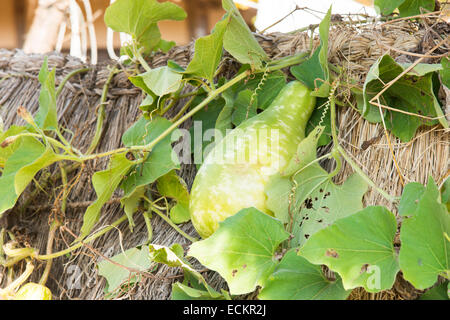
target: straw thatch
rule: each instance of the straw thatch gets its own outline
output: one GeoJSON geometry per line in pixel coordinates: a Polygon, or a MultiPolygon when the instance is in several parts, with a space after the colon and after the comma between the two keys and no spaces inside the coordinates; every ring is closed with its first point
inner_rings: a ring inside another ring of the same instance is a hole
{"type": "MultiPolygon", "coordinates": [[[[349,75],[362,83],[372,63],[382,54],[388,52],[396,59],[417,59],[417,56],[409,56],[403,52],[425,53],[436,38],[436,24],[421,29],[409,22],[401,21],[384,26],[374,22],[361,27],[344,24],[333,27],[330,37],[330,61],[345,67],[349,75]]],[[[104,295],[105,279],[97,275],[96,263],[104,256],[110,256],[147,241],[147,232],[144,220],[141,215],[136,215],[136,225],[132,234],[125,223],[70,255],[55,259],[48,284],[57,299],[102,299],[104,295]]],[[[339,109],[338,121],[339,138],[342,145],[378,186],[396,197],[402,193],[402,185],[381,125],[368,123],[353,109],[349,107],[339,109]],[[369,148],[363,148],[362,143],[379,136],[369,148]]],[[[58,100],[59,123],[73,132],[73,141],[76,147],[86,151],[95,130],[96,112],[103,86],[109,74],[107,63],[90,67],[92,71],[77,75],[67,83],[58,100]]],[[[36,77],[43,61],[43,55],[25,55],[20,51],[0,51],[0,114],[6,126],[23,123],[16,113],[18,106],[25,106],[32,114],[38,109],[39,84],[36,77]]],[[[449,134],[439,126],[423,128],[412,142],[400,143],[390,135],[393,150],[405,182],[414,181],[425,183],[429,174],[440,184],[448,173],[449,134]]],[[[22,245],[30,245],[45,253],[51,206],[61,189],[60,181],[45,186],[45,192],[35,192],[35,187],[28,188],[14,209],[0,220],[0,226],[13,231],[22,245]]],[[[141,91],[133,87],[128,80],[126,71],[115,75],[108,91],[104,132],[97,151],[105,151],[120,147],[122,133],[136,120],[140,113],[137,107],[142,99],[141,91]]],[[[56,235],[54,251],[66,248],[74,239],[70,232],[77,234],[80,229],[85,208],[95,197],[90,178],[93,172],[106,168],[106,159],[90,161],[82,172],[76,171],[69,174],[69,179],[79,177],[70,193],[63,226],[56,235]]],[[[121,297],[132,299],[170,299],[171,282],[182,279],[182,271],[161,266],[151,275],[144,275],[142,281],[121,297]]],[[[311,45],[308,32],[289,34],[271,34],[257,37],[270,57],[280,57],[305,50],[311,45]]],[[[417,297],[418,292],[400,277],[392,290],[374,295],[369,295],[359,289],[352,292],[351,299],[409,299],[417,297]]],[[[156,215],[152,218],[153,232],[153,243],[167,245],[177,242],[188,246],[188,242],[156,215]]],[[[151,61],[151,67],[164,65],[170,58],[183,66],[187,65],[193,54],[193,44],[174,48],[167,54],[157,54],[151,61]]],[[[54,53],[48,55],[49,67],[55,68],[58,82],[68,73],[84,65],[72,57],[54,53]]],[[[97,229],[107,225],[122,215],[123,211],[117,201],[111,201],[103,210],[102,218],[97,225],[97,229]]],[[[385,205],[394,210],[394,206],[386,201],[376,191],[370,190],[364,197],[365,205],[376,204],[385,205]]],[[[195,174],[195,168],[184,164],[180,173],[190,186],[195,174]]],[[[238,64],[230,59],[225,59],[224,75],[229,76],[236,72],[238,64]]],[[[218,287],[225,285],[217,274],[209,272],[204,274],[208,281],[218,287]]],[[[353,170],[345,164],[335,181],[342,182],[353,170]]],[[[187,234],[195,235],[195,231],[189,222],[181,226],[187,234]]],[[[38,263],[32,279],[37,280],[44,266],[38,263]]],[[[5,282],[4,272],[0,268],[0,286],[5,282]]],[[[348,94],[344,88],[339,92],[343,96],[348,94]]],[[[448,36],[448,29],[438,33],[448,36]]]]}

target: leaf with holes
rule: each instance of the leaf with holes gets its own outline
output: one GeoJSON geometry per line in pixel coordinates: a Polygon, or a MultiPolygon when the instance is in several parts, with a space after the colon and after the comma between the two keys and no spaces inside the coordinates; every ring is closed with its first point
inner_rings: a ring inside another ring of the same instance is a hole
{"type": "Polygon", "coordinates": [[[385,208],[380,206],[370,206],[350,216],[335,221],[333,225],[319,231],[311,236],[298,253],[314,264],[324,264],[331,270],[338,273],[341,277],[345,289],[351,289],[362,286],[367,292],[377,292],[391,288],[399,268],[393,242],[397,228],[395,216],[385,208]]]}
{"type": "Polygon", "coordinates": [[[302,257],[297,255],[296,249],[290,249],[285,255],[265,284],[258,296],[260,300],[345,300],[350,293],[350,291],[343,288],[341,279],[339,277],[334,281],[328,280],[323,273],[320,266],[312,264],[302,257]]]}
{"type": "Polygon", "coordinates": [[[352,175],[341,185],[337,185],[332,182],[330,174],[326,171],[316,162],[316,147],[323,128],[318,127],[307,136],[299,145],[297,153],[290,162],[285,171],[280,174],[272,176],[265,190],[268,198],[266,204],[276,217],[287,224],[293,235],[290,244],[295,247],[303,245],[306,239],[318,231],[332,224],[336,220],[350,215],[362,209],[362,198],[368,187],[366,182],[357,174],[352,175]]]}
{"type": "Polygon", "coordinates": [[[268,277],[273,271],[277,263],[275,257],[276,251],[281,242],[287,239],[288,235],[280,221],[254,208],[248,208],[240,211],[234,215],[229,217],[219,224],[218,230],[205,240],[198,241],[192,244],[188,252],[188,256],[192,256],[209,269],[216,271],[226,280],[232,294],[243,294],[251,292],[259,285],[263,285],[268,277]]]}
{"type": "Polygon", "coordinates": [[[399,255],[399,262],[405,279],[412,283],[417,289],[424,289],[433,285],[436,281],[438,276],[442,276],[445,278],[450,278],[450,267],[449,263],[450,259],[450,243],[449,238],[445,236],[450,234],[450,217],[445,205],[441,203],[441,199],[440,193],[433,179],[430,177],[426,188],[414,188],[406,186],[402,196],[403,207],[400,213],[404,217],[400,234],[400,239],[402,244],[399,255]]]}

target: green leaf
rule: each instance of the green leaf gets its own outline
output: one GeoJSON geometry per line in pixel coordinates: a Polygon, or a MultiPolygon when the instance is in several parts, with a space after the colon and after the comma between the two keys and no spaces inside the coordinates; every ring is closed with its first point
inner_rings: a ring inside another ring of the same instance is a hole
{"type": "Polygon", "coordinates": [[[442,188],[441,189],[441,197],[442,203],[447,205],[447,209],[449,207],[450,201],[450,177],[447,177],[447,178],[443,184],[442,188]]]}
{"type": "Polygon", "coordinates": [[[35,122],[41,129],[46,130],[58,130],[58,124],[56,106],[55,76],[55,68],[51,71],[48,70],[48,64],[47,57],[45,57],[44,62],[39,73],[38,77],[41,87],[39,98],[39,109],[35,116],[35,122]]]}
{"type": "Polygon", "coordinates": [[[323,273],[320,266],[309,263],[305,258],[298,256],[295,249],[290,249],[285,255],[281,261],[277,266],[273,274],[269,277],[260,293],[257,297],[262,300],[345,300],[350,293],[350,291],[343,288],[340,278],[335,281],[331,281],[326,278],[323,273]]]}
{"type": "MultiPolygon", "coordinates": [[[[417,114],[418,116],[407,114],[397,111],[382,109],[386,126],[396,137],[405,142],[411,140],[418,128],[423,125],[431,126],[439,122],[436,120],[428,120],[419,116],[435,117],[444,115],[436,97],[433,88],[433,76],[434,72],[423,74],[428,68],[419,67],[404,75],[389,87],[380,97],[380,103],[396,109],[410,113],[417,114]]],[[[403,67],[395,62],[389,55],[384,55],[378,59],[376,63],[371,67],[365,81],[363,93],[364,97],[364,103],[358,105],[362,112],[363,117],[370,122],[380,122],[382,121],[378,106],[372,105],[369,101],[379,92],[384,88],[385,84],[393,80],[403,72],[403,67]]],[[[445,117],[441,117],[440,122],[444,127],[448,127],[445,117]]]]}
{"type": "Polygon", "coordinates": [[[393,13],[395,9],[396,9],[406,0],[375,0],[374,3],[374,7],[377,13],[385,16],[393,13]]]}
{"type": "Polygon", "coordinates": [[[312,131],[318,126],[324,126],[324,130],[319,139],[317,145],[318,147],[327,145],[332,141],[331,132],[331,120],[330,109],[328,105],[328,99],[322,98],[318,98],[316,103],[316,107],[315,107],[306,127],[305,132],[308,135],[312,131]]]}
{"type": "Polygon", "coordinates": [[[177,91],[181,86],[182,74],[176,72],[172,69],[167,66],[156,68],[141,74],[134,76],[130,77],[130,81],[135,85],[141,88],[145,91],[150,94],[152,93],[157,96],[163,96],[170,93],[177,91]]]}
{"type": "Polygon", "coordinates": [[[215,72],[221,60],[223,49],[223,38],[231,16],[227,14],[222,20],[218,22],[210,35],[200,38],[195,41],[195,50],[194,55],[185,72],[189,74],[207,79],[212,85],[215,72]]]}
{"type": "Polygon", "coordinates": [[[198,289],[205,289],[210,296],[215,298],[220,297],[220,293],[216,291],[210,286],[207,283],[201,274],[193,268],[189,262],[184,258],[184,251],[181,245],[176,243],[169,247],[153,244],[149,245],[150,259],[155,262],[164,264],[170,267],[178,267],[182,268],[185,274],[185,279],[187,278],[194,287],[198,289]]]}
{"type": "Polygon", "coordinates": [[[326,15],[321,22],[319,26],[319,32],[321,43],[310,58],[304,62],[296,66],[290,68],[291,73],[295,76],[297,80],[301,81],[312,90],[314,90],[313,95],[319,97],[327,97],[330,89],[330,77],[328,63],[328,42],[332,8],[330,7],[326,15]]]}
{"type": "Polygon", "coordinates": [[[435,5],[435,0],[405,0],[398,8],[400,17],[406,17],[418,15],[423,13],[430,12],[434,11],[435,5]]]}
{"type": "Polygon", "coordinates": [[[158,100],[157,96],[152,93],[147,93],[145,97],[139,106],[139,109],[143,112],[143,116],[148,119],[149,119],[152,112],[158,108],[158,100]]]}
{"type": "Polygon", "coordinates": [[[170,50],[171,49],[176,46],[176,43],[173,41],[168,41],[161,39],[160,40],[157,46],[154,48],[155,50],[159,49],[160,50],[164,53],[168,53],[170,50]]]}
{"type": "Polygon", "coordinates": [[[251,88],[253,88],[253,82],[257,83],[253,90],[257,91],[256,92],[256,96],[258,105],[258,109],[263,110],[270,106],[273,101],[281,90],[286,84],[286,76],[281,72],[273,72],[268,75],[266,79],[262,84],[259,89],[257,88],[260,84],[261,79],[262,75],[258,76],[251,80],[246,83],[251,88]]]}
{"type": "MultiPolygon", "coordinates": [[[[233,128],[233,124],[237,125],[246,119],[248,109],[248,119],[255,115],[257,110],[265,110],[272,102],[286,83],[286,77],[282,72],[276,71],[266,75],[258,74],[253,78],[248,80],[242,81],[225,91],[222,95],[225,104],[217,117],[215,128],[220,131],[224,138],[228,130],[233,128]],[[253,94],[255,95],[253,103],[249,107],[249,103],[253,94]]],[[[241,72],[249,69],[248,68],[241,68],[241,72]]]]}
{"type": "Polygon", "coordinates": [[[287,239],[288,235],[280,221],[254,208],[246,208],[221,222],[217,231],[204,240],[193,243],[188,251],[188,255],[194,257],[206,267],[217,272],[226,280],[232,294],[243,294],[251,292],[259,285],[263,285],[268,276],[272,273],[276,265],[275,252],[281,242],[287,239]]]}
{"type": "Polygon", "coordinates": [[[146,190],[145,186],[141,186],[141,187],[136,188],[130,195],[122,197],[120,201],[125,213],[126,213],[129,223],[130,230],[133,231],[135,224],[133,219],[133,215],[138,209],[143,196],[145,195],[146,190]]]}
{"type": "Polygon", "coordinates": [[[97,264],[98,270],[98,274],[106,278],[107,284],[107,291],[110,293],[115,291],[125,283],[129,284],[139,282],[141,277],[139,274],[128,269],[127,268],[133,269],[137,271],[145,271],[149,269],[151,265],[151,261],[148,255],[148,247],[144,246],[141,247],[131,248],[109,259],[113,261],[103,260],[97,264]],[[118,263],[116,265],[112,262],[118,263]]]}
{"type": "MultiPolygon", "coordinates": [[[[409,75],[424,76],[428,74],[429,73],[443,70],[443,66],[440,64],[436,64],[420,63],[412,67],[414,68],[406,73],[409,75]]],[[[405,69],[411,66],[411,63],[399,63],[399,65],[403,67],[405,69]]]]}
{"type": "Polygon", "coordinates": [[[176,205],[170,209],[170,217],[173,222],[177,224],[186,222],[190,220],[189,203],[189,194],[187,186],[183,179],[178,176],[174,169],[168,173],[161,177],[157,181],[157,188],[159,193],[163,196],[171,198],[176,201],[176,205]]]}
{"type": "Polygon", "coordinates": [[[21,140],[20,138],[12,138],[15,136],[28,130],[25,126],[20,126],[12,125],[5,131],[0,133],[0,144],[5,143],[0,149],[0,168],[4,168],[5,164],[7,160],[15,151],[20,144],[21,140]],[[15,139],[10,143],[5,142],[6,138],[15,139]]]}
{"type": "Polygon", "coordinates": [[[13,207],[20,195],[32,180],[37,172],[57,161],[64,159],[64,157],[54,153],[51,147],[46,147],[36,139],[32,137],[21,137],[14,148],[16,148],[12,154],[7,159],[5,163],[4,169],[0,178],[0,215],[7,210],[13,207]]]}
{"type": "Polygon", "coordinates": [[[170,218],[173,222],[177,224],[184,223],[190,220],[190,216],[189,205],[184,203],[178,203],[170,209],[170,218]]]}
{"type": "Polygon", "coordinates": [[[257,107],[258,103],[256,97],[251,101],[253,93],[250,89],[246,89],[239,92],[234,102],[234,110],[232,116],[232,123],[237,126],[246,120],[256,115],[257,113],[257,107]]]}
{"type": "MultiPolygon", "coordinates": [[[[216,124],[216,122],[224,107],[225,100],[221,98],[218,98],[213,100],[198,112],[193,115],[192,119],[194,122],[190,129],[191,145],[191,150],[194,154],[194,163],[200,164],[215,143],[216,136],[216,132],[212,131],[216,124]],[[202,143],[195,143],[196,141],[202,143]]],[[[192,106],[194,107],[203,101],[206,97],[206,93],[195,97],[192,106]]]]}
{"type": "Polygon", "coordinates": [[[232,116],[234,108],[234,99],[235,101],[234,93],[230,90],[226,90],[222,95],[225,102],[223,107],[217,117],[215,124],[215,129],[219,130],[222,134],[222,138],[226,136],[227,132],[227,129],[232,129],[232,116]]]}
{"type": "Polygon", "coordinates": [[[183,73],[185,72],[185,69],[176,62],[173,60],[168,60],[167,62],[167,66],[172,69],[172,70],[176,72],[183,73]]]}
{"type": "MultiPolygon", "coordinates": [[[[133,193],[135,189],[148,185],[169,172],[174,169],[179,169],[179,163],[176,155],[173,151],[171,145],[171,138],[168,136],[158,142],[151,152],[146,154],[144,162],[133,167],[130,173],[123,182],[120,187],[124,190],[124,196],[128,197],[133,193]]],[[[123,134],[122,139],[123,144],[128,147],[145,145],[156,139],[167,129],[173,124],[170,121],[161,117],[154,117],[151,121],[142,117],[137,121],[123,134]]]]}
{"type": "Polygon", "coordinates": [[[440,71],[441,80],[443,84],[444,85],[448,88],[450,89],[450,58],[446,57],[443,57],[441,61],[442,68],[440,71]]]}
{"type": "Polygon", "coordinates": [[[310,237],[298,253],[314,264],[325,264],[331,270],[338,273],[341,277],[345,289],[351,289],[362,286],[367,292],[377,292],[391,288],[395,280],[396,275],[399,269],[393,244],[397,226],[395,216],[385,208],[380,206],[370,206],[350,216],[338,220],[332,225],[319,231],[310,237]]]}
{"type": "Polygon", "coordinates": [[[106,25],[115,31],[130,34],[140,47],[145,48],[146,52],[150,51],[156,46],[160,45],[161,35],[157,26],[157,22],[163,20],[182,20],[186,18],[186,14],[184,10],[175,4],[168,1],[161,3],[155,0],[117,0],[106,9],[104,19],[106,25]]]}
{"type": "Polygon", "coordinates": [[[450,300],[449,295],[449,288],[448,290],[449,283],[450,282],[446,281],[430,289],[420,296],[419,300],[450,300]]]}
{"type": "Polygon", "coordinates": [[[419,199],[417,191],[410,188],[405,188],[402,199],[408,199],[414,203],[407,206],[408,210],[405,209],[401,212],[404,217],[400,234],[400,239],[402,244],[399,255],[399,263],[403,273],[404,278],[410,282],[418,289],[424,289],[433,285],[436,281],[438,276],[441,275],[448,278],[450,274],[450,268],[449,263],[450,259],[449,240],[444,234],[450,235],[450,217],[446,207],[440,201],[440,194],[438,189],[431,176],[426,187],[419,199]]]}
{"type": "Polygon", "coordinates": [[[125,153],[113,155],[110,160],[109,167],[105,170],[94,173],[92,177],[92,183],[98,198],[88,207],[83,217],[83,224],[81,228],[81,234],[78,240],[82,239],[88,235],[95,224],[99,219],[101,214],[101,210],[103,206],[111,197],[123,179],[127,174],[133,165],[133,162],[128,160],[125,153]]]}
{"type": "Polygon", "coordinates": [[[227,299],[224,295],[220,294],[212,294],[206,290],[192,288],[183,284],[179,282],[176,282],[172,284],[171,300],[225,300],[227,299]]]}
{"type": "Polygon", "coordinates": [[[400,202],[398,208],[399,215],[404,216],[413,215],[416,213],[419,201],[426,189],[422,184],[414,182],[407,184],[404,188],[400,202]]]}
{"type": "Polygon", "coordinates": [[[297,154],[292,158],[284,171],[271,177],[265,189],[268,198],[266,202],[268,208],[284,223],[292,225],[293,238],[291,242],[292,246],[300,246],[313,234],[331,224],[338,219],[348,216],[362,209],[362,198],[368,187],[366,182],[357,174],[352,175],[341,185],[335,185],[332,181],[332,176],[317,163],[312,162],[316,159],[316,148],[318,139],[321,135],[322,129],[317,127],[298,146],[297,154]],[[288,204],[291,198],[291,205],[288,204]]]}
{"type": "Polygon", "coordinates": [[[227,51],[238,61],[243,64],[250,64],[253,68],[260,69],[263,61],[268,61],[268,57],[267,55],[253,35],[232,0],[222,0],[222,5],[224,9],[230,16],[230,21],[224,34],[223,45],[226,51],[227,51]]]}

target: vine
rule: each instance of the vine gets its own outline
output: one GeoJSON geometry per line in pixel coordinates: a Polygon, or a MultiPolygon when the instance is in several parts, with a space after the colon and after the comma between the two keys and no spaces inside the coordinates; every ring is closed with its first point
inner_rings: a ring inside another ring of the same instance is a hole
{"type": "MultiPolygon", "coordinates": [[[[390,289],[399,270],[419,289],[430,288],[440,276],[447,281],[449,273],[447,244],[450,225],[448,213],[448,196],[430,179],[427,185],[406,184],[401,198],[388,194],[373,182],[340,144],[336,124],[337,89],[342,85],[343,70],[328,62],[328,36],[331,20],[331,9],[322,22],[310,30],[319,29],[321,44],[316,50],[311,50],[274,60],[269,58],[245,25],[232,1],[223,0],[226,13],[209,35],[196,40],[194,57],[186,68],[169,61],[166,66],[153,69],[147,61],[152,53],[168,45],[149,24],[131,26],[127,23],[136,12],[152,20],[152,26],[167,17],[168,11],[175,20],[184,20],[185,12],[173,3],[161,3],[157,1],[139,2],[140,10],[129,11],[130,1],[118,0],[107,9],[104,22],[113,30],[130,34],[133,40],[120,52],[128,59],[125,64],[137,64],[136,71],[128,78],[146,94],[146,102],[141,105],[142,115],[122,136],[123,147],[96,153],[103,132],[109,87],[120,68],[110,68],[96,111],[97,121],[94,135],[85,153],[77,149],[63,135],[57,119],[56,100],[71,77],[90,70],[85,68],[72,71],[55,88],[55,71],[49,71],[46,59],[38,76],[41,86],[39,110],[34,117],[22,106],[17,112],[29,125],[1,130],[0,164],[2,168],[0,188],[5,195],[0,201],[0,215],[15,206],[18,198],[27,186],[34,181],[36,186],[33,196],[61,178],[62,189],[54,203],[54,215],[61,213],[61,217],[51,217],[46,253],[41,255],[35,248],[17,248],[13,237],[5,244],[6,230],[0,232],[0,263],[11,274],[15,265],[26,260],[25,272],[0,291],[0,298],[11,298],[33,272],[32,259],[47,261],[38,284],[45,285],[54,259],[70,253],[92,242],[127,220],[131,229],[135,213],[142,213],[147,229],[147,243],[143,250],[147,250],[151,261],[183,268],[185,275],[198,280],[197,292],[201,297],[228,299],[235,295],[249,293],[257,289],[259,299],[282,299],[291,294],[290,281],[301,288],[308,288],[308,279],[298,275],[305,270],[314,275],[320,288],[297,291],[297,298],[311,297],[345,299],[353,288],[362,287],[370,293],[390,289]],[[268,106],[285,84],[286,78],[275,72],[287,68],[296,79],[305,83],[320,100],[316,124],[299,146],[296,156],[304,158],[287,175],[278,174],[265,191],[275,219],[254,208],[245,208],[224,221],[213,235],[202,241],[184,232],[179,224],[189,221],[189,191],[177,172],[181,165],[170,157],[173,151],[171,137],[184,122],[197,116],[215,117],[213,128],[221,130],[233,128],[233,107],[243,100],[246,104],[245,119],[249,119],[251,107],[256,103],[258,111],[268,106]],[[54,234],[62,224],[71,188],[77,183],[81,173],[69,182],[68,175],[85,166],[87,161],[109,157],[109,167],[92,175],[92,183],[98,199],[87,205],[80,234],[72,246],[53,253],[54,234]],[[216,271],[226,279],[231,291],[218,292],[211,288],[201,274],[186,261],[183,248],[177,243],[168,248],[152,244],[153,232],[151,221],[154,213],[191,243],[187,256],[196,258],[208,269],[216,271]],[[403,220],[400,233],[402,246],[398,255],[392,247],[397,225],[395,216],[384,207],[374,206],[363,208],[362,199],[369,186],[391,203],[396,205],[403,220]],[[110,225],[92,233],[101,215],[101,210],[119,188],[124,191],[120,201],[125,213],[110,225]],[[428,249],[418,248],[412,235],[417,228],[423,231],[420,242],[441,243],[443,247],[431,248],[440,253],[436,261],[424,261],[431,266],[426,278],[413,261],[417,257],[428,257],[428,249]],[[223,48],[243,66],[232,79],[218,78],[224,65],[223,48]],[[333,146],[329,152],[317,158],[317,141],[327,129],[333,146]],[[342,159],[355,171],[341,186],[335,185],[331,179],[341,171],[342,159]],[[382,279],[377,287],[372,287],[369,281],[372,266],[379,269],[382,279]],[[320,265],[325,265],[337,275],[335,281],[329,281],[323,274],[320,265]],[[318,162],[334,159],[336,166],[332,172],[325,171],[318,162]],[[56,162],[60,172],[52,177],[43,171],[56,162]],[[153,201],[151,186],[156,186],[160,196],[153,201]],[[348,251],[361,252],[354,260],[347,257],[348,251]],[[175,114],[170,120],[162,116],[177,107],[175,114]],[[189,93],[180,94],[187,85],[194,86],[189,93]],[[235,240],[248,234],[248,243],[235,240]],[[263,229],[271,234],[271,239],[258,232],[263,229]],[[213,116],[210,109],[219,108],[219,112],[213,116]],[[365,233],[364,238],[355,226],[359,226],[365,233]],[[252,221],[254,228],[248,229],[247,221],[252,221]],[[251,281],[242,281],[241,272],[251,281]],[[334,291],[321,290],[330,285],[334,291]],[[37,182],[34,177],[40,171],[41,175],[37,182]],[[223,234],[230,241],[223,244],[223,234]],[[372,247],[380,242],[382,249],[372,247]],[[158,41],[150,43],[151,35],[158,41]],[[423,221],[429,221],[427,230],[423,221]],[[145,70],[141,74],[138,65],[145,70]]],[[[358,97],[361,102],[356,108],[366,118],[376,99],[380,112],[378,121],[400,139],[406,138],[418,128],[399,128],[387,121],[396,117],[414,117],[414,112],[383,115],[380,101],[388,100],[391,87],[398,81],[409,84],[423,81],[427,85],[416,90],[431,98],[432,108],[420,109],[431,125],[444,122],[436,106],[432,80],[436,72],[443,70],[445,62],[433,69],[421,67],[420,63],[404,68],[385,55],[373,66],[358,97]],[[388,65],[398,73],[394,81],[385,86],[381,67],[388,65]],[[416,67],[416,76],[408,73],[416,67]]],[[[173,284],[175,294],[189,299],[192,289],[185,282],[173,284]]],[[[24,211],[30,202],[25,201],[24,211]]]]}

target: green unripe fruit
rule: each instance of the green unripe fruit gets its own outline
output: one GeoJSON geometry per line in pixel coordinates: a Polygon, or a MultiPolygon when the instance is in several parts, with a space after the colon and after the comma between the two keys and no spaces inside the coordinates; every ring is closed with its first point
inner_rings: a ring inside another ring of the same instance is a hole
{"type": "Polygon", "coordinates": [[[239,125],[214,146],[201,166],[195,178],[191,192],[190,201],[190,212],[192,222],[198,233],[204,238],[210,236],[218,227],[219,222],[247,207],[254,207],[268,214],[273,215],[266,205],[265,187],[271,175],[283,170],[296,152],[298,144],[305,136],[305,128],[315,105],[315,99],[308,88],[299,81],[292,81],[285,86],[267,109],[239,125]]]}

